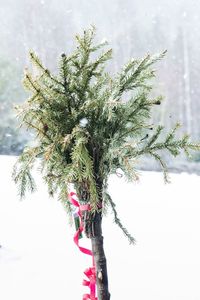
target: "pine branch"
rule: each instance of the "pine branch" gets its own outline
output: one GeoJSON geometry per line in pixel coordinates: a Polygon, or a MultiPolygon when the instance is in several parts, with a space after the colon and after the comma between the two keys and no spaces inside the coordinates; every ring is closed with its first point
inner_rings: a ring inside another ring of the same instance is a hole
{"type": "MultiPolygon", "coordinates": [[[[164,128],[163,126],[159,125],[156,130],[155,134],[151,135],[153,136],[148,140],[147,146],[146,144],[146,149],[150,148],[155,142],[159,137],[164,128]]],[[[168,136],[165,142],[165,143],[168,142],[168,136]]]]}
{"type": "Polygon", "coordinates": [[[41,135],[45,137],[51,142],[53,143],[53,141],[50,137],[44,130],[43,128],[43,130],[38,127],[32,123],[27,121],[28,120],[24,120],[24,126],[25,124],[27,128],[31,128],[36,130],[37,134],[37,136],[41,135]]]}
{"type": "Polygon", "coordinates": [[[156,152],[150,151],[147,153],[149,154],[158,161],[162,169],[164,177],[164,181],[167,183],[170,183],[168,172],[166,163],[163,160],[160,155],[159,156],[156,152]]]}
{"type": "Polygon", "coordinates": [[[122,224],[118,216],[117,209],[116,211],[116,206],[112,199],[108,193],[105,193],[106,198],[109,203],[111,208],[114,215],[114,222],[117,224],[124,234],[128,239],[130,244],[135,244],[136,241],[135,240],[128,231],[122,224]]]}
{"type": "Polygon", "coordinates": [[[36,188],[35,182],[31,174],[31,170],[33,167],[34,162],[37,155],[39,154],[40,150],[38,147],[34,147],[36,148],[29,149],[25,149],[23,153],[19,158],[13,169],[12,177],[18,186],[20,198],[24,197],[27,190],[33,192],[37,189],[36,188]]]}
{"type": "Polygon", "coordinates": [[[63,87],[62,83],[58,80],[56,80],[58,79],[54,77],[56,76],[51,75],[50,71],[43,66],[40,60],[36,54],[32,51],[30,51],[30,56],[31,60],[36,67],[40,70],[42,71],[42,75],[44,76],[44,75],[48,78],[52,80],[53,82],[59,86],[63,87]]]}
{"type": "Polygon", "coordinates": [[[156,62],[164,57],[166,53],[166,50],[162,53],[157,55],[152,56],[148,55],[141,60],[142,61],[135,60],[131,60],[124,68],[119,76],[119,80],[118,78],[116,85],[116,88],[114,92],[114,98],[119,99],[122,95],[126,91],[135,89],[140,87],[149,90],[151,87],[145,82],[155,76],[154,71],[150,69],[150,66],[156,62]]]}

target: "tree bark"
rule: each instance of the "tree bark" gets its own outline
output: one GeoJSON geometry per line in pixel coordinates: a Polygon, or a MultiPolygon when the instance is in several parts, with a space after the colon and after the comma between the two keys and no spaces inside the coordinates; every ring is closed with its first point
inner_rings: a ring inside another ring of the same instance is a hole
{"type": "MultiPolygon", "coordinates": [[[[94,257],[94,259],[96,274],[97,292],[98,300],[110,300],[110,294],[108,288],[108,282],[107,265],[106,258],[103,245],[102,226],[102,211],[100,210],[95,212],[95,214],[87,211],[83,215],[84,231],[86,235],[91,241],[92,246],[92,250],[94,257]]],[[[83,204],[88,203],[90,197],[86,183],[82,183],[81,185],[77,185],[76,188],[79,198],[83,204]]],[[[97,183],[99,194],[99,206],[102,207],[102,183],[97,183]]]]}
{"type": "Polygon", "coordinates": [[[102,217],[101,212],[96,212],[96,213],[92,222],[92,226],[93,236],[91,237],[92,249],[94,257],[95,266],[96,272],[97,292],[98,300],[110,300],[110,294],[108,288],[108,281],[107,266],[106,257],[104,251],[103,243],[102,228],[102,217]]]}

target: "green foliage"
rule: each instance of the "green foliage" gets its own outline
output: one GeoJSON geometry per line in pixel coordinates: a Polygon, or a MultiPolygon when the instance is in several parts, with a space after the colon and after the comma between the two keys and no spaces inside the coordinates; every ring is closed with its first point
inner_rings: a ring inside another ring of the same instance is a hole
{"type": "Polygon", "coordinates": [[[167,167],[161,156],[163,150],[167,151],[173,156],[177,156],[183,148],[187,155],[190,149],[199,150],[200,146],[189,142],[188,136],[177,139],[175,135],[178,125],[163,138],[163,127],[149,124],[152,110],[155,106],[161,104],[162,96],[151,100],[150,93],[152,88],[150,80],[156,76],[152,67],[154,63],[163,58],[165,52],[158,55],[148,55],[140,60],[130,60],[116,76],[112,77],[105,71],[105,63],[111,59],[112,49],[103,50],[106,44],[94,44],[94,27],[84,32],[82,36],[76,36],[77,46],[71,55],[61,54],[58,74],[54,75],[43,65],[35,53],[30,52],[30,58],[34,68],[32,74],[26,70],[24,80],[24,86],[30,93],[30,97],[23,105],[18,108],[22,125],[35,131],[36,147],[32,148],[27,148],[19,159],[14,172],[15,181],[19,183],[21,197],[27,188],[34,190],[33,180],[30,173],[36,158],[40,159],[44,179],[48,186],[50,195],[59,192],[59,197],[70,210],[67,198],[69,184],[73,184],[80,190],[84,188],[89,196],[85,201],[90,201],[93,211],[98,210],[98,204],[103,202],[104,206],[110,205],[114,213],[115,220],[132,243],[134,240],[122,225],[117,215],[115,205],[107,193],[107,181],[110,174],[116,173],[121,169],[128,180],[137,180],[138,176],[135,170],[137,159],[144,155],[150,155],[159,162],[164,172],[165,180],[168,181],[167,167]]]}

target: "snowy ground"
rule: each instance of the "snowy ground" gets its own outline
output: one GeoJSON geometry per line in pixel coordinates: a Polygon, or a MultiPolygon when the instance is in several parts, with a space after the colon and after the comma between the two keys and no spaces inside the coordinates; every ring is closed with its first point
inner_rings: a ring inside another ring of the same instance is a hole
{"type": "MultiPolygon", "coordinates": [[[[172,184],[164,185],[162,174],[153,172],[142,172],[140,184],[128,184],[113,176],[110,180],[110,190],[120,212],[121,218],[137,240],[136,246],[130,246],[119,230],[112,222],[112,216],[108,216],[104,222],[105,249],[107,254],[110,284],[111,299],[116,300],[128,299],[141,300],[200,300],[200,199],[199,195],[200,177],[195,175],[179,174],[171,175],[172,184]]],[[[90,265],[90,259],[78,251],[72,240],[74,229],[69,227],[66,219],[66,215],[60,203],[48,198],[45,188],[40,184],[37,193],[27,196],[26,200],[20,202],[17,196],[16,188],[10,176],[15,157],[0,156],[1,169],[0,174],[1,189],[0,210],[0,261],[0,300],[66,300],[70,299],[75,300],[82,299],[82,294],[88,292],[87,288],[82,286],[83,270],[90,265]]]]}

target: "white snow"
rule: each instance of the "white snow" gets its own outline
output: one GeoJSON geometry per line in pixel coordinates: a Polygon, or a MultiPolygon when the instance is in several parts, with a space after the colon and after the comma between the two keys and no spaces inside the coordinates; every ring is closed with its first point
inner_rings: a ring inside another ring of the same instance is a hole
{"type": "MultiPolygon", "coordinates": [[[[105,218],[104,223],[105,248],[108,264],[110,292],[113,300],[131,299],[138,300],[200,300],[199,284],[200,280],[200,210],[199,187],[200,177],[196,175],[189,175],[185,173],[171,175],[172,184],[164,185],[162,174],[154,172],[141,172],[140,184],[126,184],[122,178],[111,176],[109,188],[120,214],[121,219],[138,242],[135,246],[131,246],[117,227],[113,224],[111,215],[105,218]]],[[[0,299],[5,300],[67,300],[81,300],[83,294],[88,292],[88,288],[81,285],[83,277],[83,271],[91,265],[90,258],[79,252],[73,242],[74,228],[69,227],[65,212],[61,204],[55,200],[49,198],[39,175],[36,176],[39,184],[38,190],[35,194],[29,195],[21,202],[17,196],[17,189],[11,179],[12,166],[16,159],[12,157],[0,156],[1,169],[0,174],[1,188],[0,211],[0,261],[0,299]]],[[[87,240],[81,243],[89,245],[87,240]]]]}
{"type": "Polygon", "coordinates": [[[82,118],[79,123],[81,127],[86,127],[86,126],[88,123],[88,119],[86,118],[82,118]]]}

